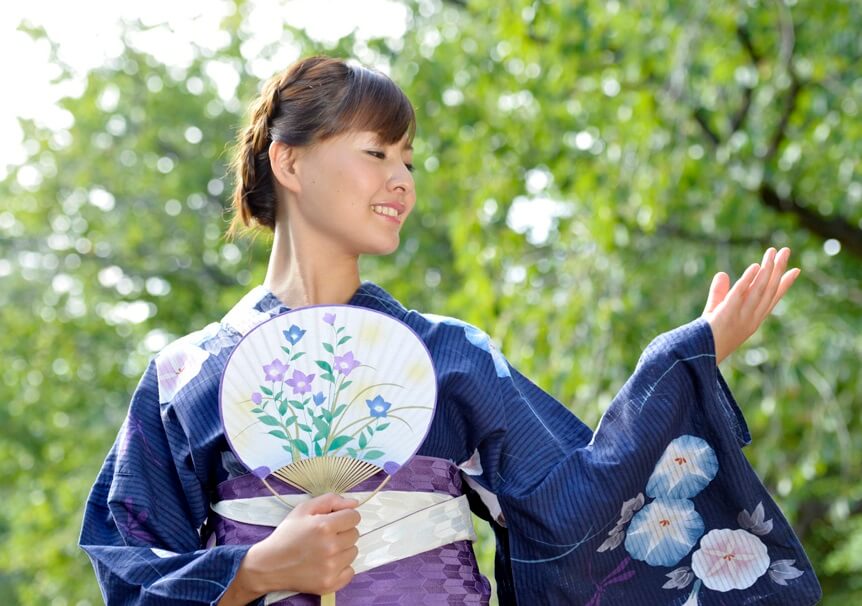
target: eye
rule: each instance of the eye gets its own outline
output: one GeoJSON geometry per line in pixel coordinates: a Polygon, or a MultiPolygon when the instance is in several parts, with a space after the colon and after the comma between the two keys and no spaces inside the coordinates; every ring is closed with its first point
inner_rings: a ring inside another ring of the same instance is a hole
{"type": "MultiPolygon", "coordinates": [[[[366,150],[366,153],[378,159],[385,159],[386,157],[385,153],[380,151],[374,150],[366,150]]],[[[405,165],[409,172],[413,173],[415,171],[415,167],[413,163],[405,162],[405,165]]]]}

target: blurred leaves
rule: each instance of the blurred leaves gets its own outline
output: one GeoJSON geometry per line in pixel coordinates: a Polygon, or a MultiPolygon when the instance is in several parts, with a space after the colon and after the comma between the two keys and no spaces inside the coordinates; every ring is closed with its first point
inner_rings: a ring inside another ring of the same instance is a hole
{"type": "MultiPolygon", "coordinates": [[[[411,1],[412,24],[404,39],[361,41],[350,35],[330,49],[287,27],[285,35],[304,53],[325,52],[386,66],[415,103],[420,124],[415,143],[419,204],[393,256],[363,259],[363,278],[376,280],[411,307],[459,317],[489,331],[516,366],[594,425],[652,336],[699,316],[713,272],[739,273],[769,246],[790,246],[802,276],[770,321],[722,367],[755,437],[748,456],[794,524],[820,575],[827,604],[862,598],[862,479],[859,360],[862,349],[862,195],[861,46],[854,25],[862,20],[862,4],[848,0],[816,4],[659,2],[411,1]]],[[[87,560],[75,545],[85,496],[124,416],[129,396],[149,357],[173,338],[214,321],[265,274],[267,237],[227,244],[222,237],[231,178],[226,175],[227,149],[260,82],[240,49],[250,37],[240,9],[224,23],[233,38],[216,56],[202,51],[188,67],[165,66],[130,46],[118,60],[90,74],[83,95],[63,101],[69,125],[53,132],[26,122],[28,160],[0,184],[0,301],[3,311],[0,458],[4,512],[0,518],[0,595],[5,603],[97,603],[101,600],[87,560]],[[231,94],[219,88],[211,61],[234,71],[239,83],[231,94]]],[[[487,537],[479,554],[491,574],[487,537]]],[[[267,47],[257,61],[275,58],[280,49],[267,47]]]]}

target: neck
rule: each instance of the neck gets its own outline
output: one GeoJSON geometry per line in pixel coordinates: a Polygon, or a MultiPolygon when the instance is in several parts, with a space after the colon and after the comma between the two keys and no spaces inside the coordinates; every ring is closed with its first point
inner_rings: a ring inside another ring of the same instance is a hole
{"type": "Polygon", "coordinates": [[[277,226],[265,279],[264,286],[290,308],[322,304],[343,304],[348,302],[361,284],[358,266],[358,256],[348,255],[317,240],[312,244],[291,236],[287,227],[281,221],[277,226]]]}

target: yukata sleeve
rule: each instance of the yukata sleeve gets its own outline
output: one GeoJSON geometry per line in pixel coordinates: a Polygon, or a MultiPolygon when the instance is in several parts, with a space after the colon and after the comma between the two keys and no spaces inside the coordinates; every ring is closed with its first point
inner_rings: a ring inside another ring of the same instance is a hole
{"type": "Polygon", "coordinates": [[[471,348],[445,378],[449,396],[461,414],[471,460],[463,467],[470,485],[480,493],[491,512],[498,511],[494,526],[498,536],[497,577],[502,579],[501,603],[536,604],[701,604],[814,604],[820,597],[820,586],[796,535],[740,451],[751,440],[742,414],[717,367],[711,329],[704,320],[697,320],[656,338],[642,354],[635,371],[612,402],[594,434],[562,405],[513,368],[493,346],[471,348]]]}
{"type": "Polygon", "coordinates": [[[199,529],[205,520],[207,500],[204,489],[183,466],[190,465],[190,455],[171,447],[172,443],[189,443],[177,434],[171,441],[168,432],[180,433],[179,424],[161,417],[155,362],[151,362],[132,398],[127,417],[93,487],[86,506],[79,544],[91,559],[106,605],[167,605],[216,604],[233,578],[250,545],[204,547],[199,529]]]}

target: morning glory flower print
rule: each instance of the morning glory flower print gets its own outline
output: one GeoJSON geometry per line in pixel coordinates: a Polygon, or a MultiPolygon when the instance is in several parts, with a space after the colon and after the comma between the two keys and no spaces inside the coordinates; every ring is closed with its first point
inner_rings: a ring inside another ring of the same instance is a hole
{"type": "Polygon", "coordinates": [[[325,313],[323,317],[323,321],[328,324],[330,325],[334,325],[335,318],[335,314],[331,313],[325,313]]]}
{"type": "Polygon", "coordinates": [[[160,404],[172,401],[176,394],[194,378],[198,375],[204,363],[210,356],[208,352],[189,343],[190,336],[178,340],[168,346],[157,355],[155,360],[157,371],[160,404]]]}
{"type": "Polygon", "coordinates": [[[298,370],[294,370],[292,378],[287,380],[286,384],[292,387],[294,394],[303,394],[311,391],[311,384],[316,374],[311,374],[307,375],[298,370]]]}
{"type": "Polygon", "coordinates": [[[275,359],[268,365],[264,365],[263,369],[265,373],[265,380],[275,382],[284,381],[284,376],[288,369],[288,365],[283,363],[279,359],[275,359]]]}
{"type": "Polygon", "coordinates": [[[490,354],[495,367],[495,371],[498,377],[503,378],[511,376],[507,361],[500,351],[495,347],[491,341],[490,336],[476,327],[455,318],[433,314],[424,314],[427,319],[445,324],[462,328],[468,341],[473,345],[490,354]]]}
{"type": "Polygon", "coordinates": [[[703,490],[715,476],[718,470],[717,456],[707,442],[700,438],[690,435],[682,435],[671,442],[664,451],[646,485],[646,494],[652,497],[663,497],[673,499],[683,499],[692,498],[703,490]]]}
{"type": "Polygon", "coordinates": [[[716,529],[706,534],[701,541],[700,548],[692,556],[691,569],[707,588],[717,591],[724,592],[734,589],[745,589],[751,586],[767,571],[770,562],[766,547],[758,537],[744,530],[716,529]]]}
{"type": "Polygon", "coordinates": [[[692,502],[686,499],[670,499],[658,498],[641,509],[633,516],[626,535],[625,548],[632,557],[653,566],[673,566],[689,553],[704,531],[704,523],[701,517],[695,510],[692,502]]]}
{"type": "Polygon", "coordinates": [[[322,405],[326,399],[326,396],[322,393],[324,392],[319,392],[317,393],[312,396],[314,404],[318,406],[322,405]]]}
{"type": "Polygon", "coordinates": [[[292,325],[289,329],[283,332],[283,334],[287,340],[291,345],[295,345],[299,342],[306,332],[306,331],[295,325],[292,325]]]}
{"type": "Polygon", "coordinates": [[[360,365],[360,362],[354,359],[353,352],[348,352],[341,356],[334,356],[334,365],[336,369],[346,377],[351,371],[360,365]]]}
{"type": "Polygon", "coordinates": [[[366,402],[369,407],[371,416],[377,418],[383,418],[387,416],[387,411],[391,408],[391,403],[385,401],[379,394],[372,400],[366,400],[366,402]]]}

